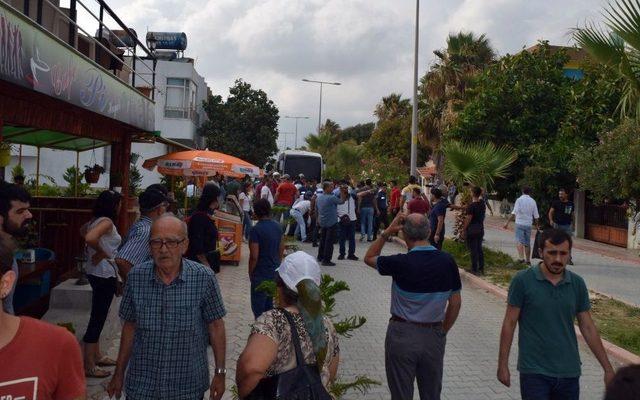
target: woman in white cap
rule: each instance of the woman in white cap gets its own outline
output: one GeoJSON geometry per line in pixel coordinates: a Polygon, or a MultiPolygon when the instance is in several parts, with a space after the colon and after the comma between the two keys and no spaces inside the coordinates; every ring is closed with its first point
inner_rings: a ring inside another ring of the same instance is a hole
{"type": "Polygon", "coordinates": [[[319,265],[314,257],[302,251],[298,251],[286,257],[276,271],[277,298],[280,308],[273,309],[262,314],[253,325],[248,342],[237,363],[236,382],[241,399],[249,396],[263,380],[268,381],[269,379],[296,368],[296,356],[292,333],[288,317],[291,317],[296,329],[305,363],[309,365],[315,365],[320,374],[322,384],[326,389],[336,376],[339,360],[339,348],[337,334],[331,320],[322,313],[322,304],[319,286],[321,279],[319,265]]]}

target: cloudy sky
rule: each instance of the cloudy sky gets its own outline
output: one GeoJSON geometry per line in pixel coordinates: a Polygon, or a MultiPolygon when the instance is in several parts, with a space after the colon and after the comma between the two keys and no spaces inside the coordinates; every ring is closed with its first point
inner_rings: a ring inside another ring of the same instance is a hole
{"type": "MultiPolygon", "coordinates": [[[[300,121],[299,138],[317,128],[319,91],[318,85],[301,82],[302,78],[342,82],[342,86],[324,87],[322,119],[331,118],[344,127],[363,122],[373,121],[372,111],[381,97],[396,91],[410,98],[412,85],[415,0],[125,0],[107,0],[122,19],[140,34],[148,31],[184,31],[188,36],[188,48],[185,55],[196,59],[196,69],[204,76],[214,93],[225,95],[236,78],[242,78],[257,88],[263,89],[279,108],[281,116],[288,115],[310,116],[310,120],[300,121]]],[[[559,45],[570,44],[568,30],[587,20],[598,19],[603,0],[422,0],[420,14],[420,44],[419,69],[421,76],[434,60],[432,50],[444,47],[447,33],[463,30],[487,34],[499,54],[514,53],[542,38],[559,45]]],[[[294,120],[282,119],[279,128],[284,132],[294,132],[294,120]]],[[[293,139],[290,135],[287,145],[292,145],[293,139]]]]}

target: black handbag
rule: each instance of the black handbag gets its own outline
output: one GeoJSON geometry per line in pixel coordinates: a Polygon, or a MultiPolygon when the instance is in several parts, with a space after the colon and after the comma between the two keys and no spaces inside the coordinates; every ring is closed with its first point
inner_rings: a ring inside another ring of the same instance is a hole
{"type": "Polygon", "coordinates": [[[347,199],[347,203],[348,207],[347,214],[342,215],[339,219],[339,223],[343,226],[348,226],[351,222],[349,215],[350,213],[350,199],[347,199]]]}
{"type": "Polygon", "coordinates": [[[292,341],[295,349],[296,361],[296,367],[289,371],[281,373],[272,377],[263,378],[256,387],[244,400],[332,400],[332,398],[322,384],[321,378],[318,368],[315,364],[305,364],[304,357],[301,349],[299,337],[292,316],[288,311],[281,309],[287,319],[291,329],[292,341]]]}

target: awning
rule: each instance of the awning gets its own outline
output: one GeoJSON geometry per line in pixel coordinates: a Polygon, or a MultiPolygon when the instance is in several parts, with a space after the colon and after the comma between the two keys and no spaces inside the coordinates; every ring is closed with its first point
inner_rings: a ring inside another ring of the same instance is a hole
{"type": "Polygon", "coordinates": [[[3,141],[15,144],[19,144],[52,149],[73,151],[80,152],[106,146],[111,143],[89,138],[80,137],[58,131],[46,130],[28,127],[21,127],[8,125],[4,125],[2,131],[3,141]]]}

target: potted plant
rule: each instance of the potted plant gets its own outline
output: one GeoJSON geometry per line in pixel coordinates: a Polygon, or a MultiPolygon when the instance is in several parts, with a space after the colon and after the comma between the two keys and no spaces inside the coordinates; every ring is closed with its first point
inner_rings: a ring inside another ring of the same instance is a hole
{"type": "Polygon", "coordinates": [[[84,173],[85,181],[90,184],[94,184],[98,182],[100,175],[105,172],[105,168],[97,164],[92,165],[94,166],[86,166],[85,164],[85,169],[84,173]]]}
{"type": "Polygon", "coordinates": [[[0,167],[5,167],[10,164],[11,156],[11,152],[12,146],[10,143],[2,141],[1,143],[0,141],[0,167]]]}

